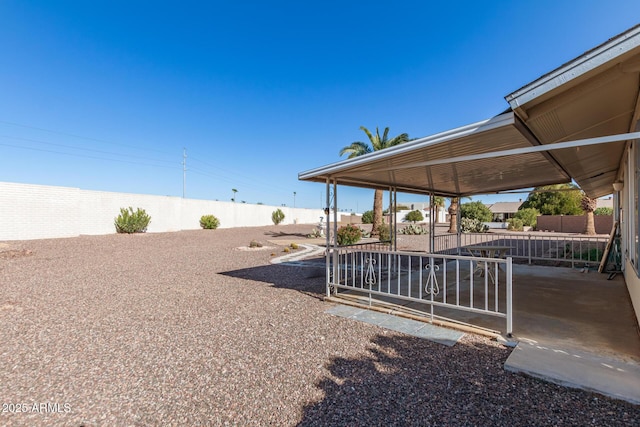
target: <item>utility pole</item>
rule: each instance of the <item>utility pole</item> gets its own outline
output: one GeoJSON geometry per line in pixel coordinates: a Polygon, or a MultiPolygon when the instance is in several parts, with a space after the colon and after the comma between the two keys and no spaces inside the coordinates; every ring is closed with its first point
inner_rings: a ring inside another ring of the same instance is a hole
{"type": "Polygon", "coordinates": [[[186,148],[183,148],[183,163],[182,161],[183,167],[183,187],[182,198],[185,198],[186,188],[186,160],[187,156],[186,152],[186,148]]]}

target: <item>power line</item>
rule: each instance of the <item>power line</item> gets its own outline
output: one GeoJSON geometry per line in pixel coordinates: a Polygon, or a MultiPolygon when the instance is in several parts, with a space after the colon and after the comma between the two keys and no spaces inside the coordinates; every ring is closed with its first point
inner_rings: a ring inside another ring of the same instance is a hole
{"type": "Polygon", "coordinates": [[[103,157],[86,155],[81,154],[64,152],[39,148],[31,147],[20,146],[9,144],[0,143],[0,146],[2,146],[21,149],[35,151],[45,152],[64,155],[78,157],[87,158],[110,161],[124,163],[139,165],[158,167],[173,169],[177,169],[177,166],[173,166],[161,165],[139,162],[116,159],[107,158],[103,157]]]}
{"type": "Polygon", "coordinates": [[[36,130],[66,136],[98,142],[107,144],[120,146],[128,148],[132,148],[138,150],[153,151],[164,154],[173,155],[165,151],[144,147],[138,147],[131,145],[123,144],[91,137],[88,137],[80,135],[48,129],[39,127],[0,120],[0,123],[7,124],[13,126],[36,130]]]}
{"type": "Polygon", "coordinates": [[[1,138],[11,139],[36,143],[41,144],[54,146],[73,149],[111,155],[116,156],[122,156],[127,157],[140,158],[146,160],[167,163],[174,163],[173,161],[163,160],[150,158],[143,156],[131,154],[123,154],[100,150],[88,148],[56,143],[45,141],[28,138],[18,137],[6,135],[0,135],[1,138]]]}
{"type": "MultiPolygon", "coordinates": [[[[217,170],[223,171],[230,175],[234,176],[238,176],[238,178],[232,178],[235,180],[228,182],[238,183],[242,183],[249,186],[256,186],[264,188],[268,188],[272,190],[276,189],[284,193],[290,193],[291,188],[286,188],[276,185],[263,185],[259,183],[264,182],[264,177],[253,177],[246,174],[238,175],[231,171],[224,168],[220,167],[199,159],[192,156],[191,160],[201,163],[217,170]],[[251,178],[251,181],[247,181],[242,179],[242,177],[247,178],[251,178]]],[[[193,167],[189,170],[194,170],[193,167]]]]}

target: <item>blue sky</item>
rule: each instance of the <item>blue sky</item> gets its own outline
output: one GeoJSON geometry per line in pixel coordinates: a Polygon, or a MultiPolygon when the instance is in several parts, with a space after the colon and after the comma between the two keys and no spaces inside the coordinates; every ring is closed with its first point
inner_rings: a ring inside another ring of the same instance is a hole
{"type": "MultiPolygon", "coordinates": [[[[412,137],[421,137],[491,117],[508,108],[504,96],[639,22],[640,1],[511,1],[493,2],[361,1],[339,2],[269,1],[208,2],[54,1],[4,0],[0,2],[0,181],[66,186],[108,191],[181,196],[183,191],[182,148],[187,150],[186,197],[230,201],[235,187],[237,201],[292,206],[302,207],[319,208],[323,203],[324,185],[297,181],[297,173],[341,160],[338,151],[355,140],[367,141],[359,126],[389,128],[392,136],[406,131],[412,137]]],[[[355,211],[370,209],[373,197],[369,190],[339,188],[340,208],[355,211]]],[[[482,201],[517,200],[518,196],[491,196],[482,201]]],[[[399,201],[424,201],[419,197],[400,194],[399,201]]]]}

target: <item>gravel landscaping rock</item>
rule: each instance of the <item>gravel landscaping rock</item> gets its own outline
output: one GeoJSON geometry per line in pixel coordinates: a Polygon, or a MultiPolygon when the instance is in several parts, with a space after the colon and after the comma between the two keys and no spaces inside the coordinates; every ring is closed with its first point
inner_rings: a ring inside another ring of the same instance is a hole
{"type": "Polygon", "coordinates": [[[82,236],[77,238],[5,242],[0,251],[13,251],[0,257],[0,395],[2,399],[1,425],[115,426],[120,425],[301,425],[305,426],[350,425],[465,425],[550,425],[601,426],[640,425],[640,407],[579,390],[569,389],[505,371],[502,367],[511,350],[483,337],[467,334],[457,345],[449,347],[325,313],[330,304],[322,301],[324,277],[305,277],[299,268],[269,263],[273,253],[282,255],[283,248],[307,235],[313,226],[296,225],[132,235],[82,236]],[[282,247],[258,251],[238,250],[253,241],[282,243],[282,247]]]}

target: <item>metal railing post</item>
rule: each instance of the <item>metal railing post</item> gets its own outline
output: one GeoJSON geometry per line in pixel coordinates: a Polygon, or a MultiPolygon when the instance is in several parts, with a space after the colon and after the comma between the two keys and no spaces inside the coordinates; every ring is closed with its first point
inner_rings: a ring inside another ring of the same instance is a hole
{"type": "Polygon", "coordinates": [[[506,263],[506,333],[508,337],[512,337],[513,327],[513,317],[512,294],[512,258],[507,256],[506,263]]]}
{"type": "Polygon", "coordinates": [[[528,234],[528,262],[530,266],[532,264],[531,247],[531,234],[528,234]]]}

